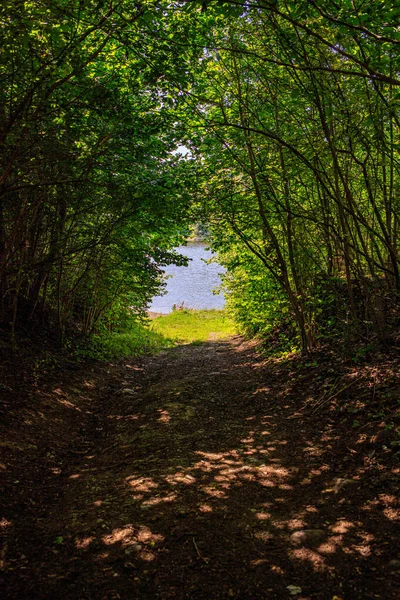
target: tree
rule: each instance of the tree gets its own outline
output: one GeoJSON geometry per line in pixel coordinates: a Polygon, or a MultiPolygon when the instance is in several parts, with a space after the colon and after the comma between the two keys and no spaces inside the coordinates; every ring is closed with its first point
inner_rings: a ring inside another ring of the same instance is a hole
{"type": "Polygon", "coordinates": [[[154,17],[151,2],[134,7],[128,2],[42,2],[6,3],[1,10],[0,25],[4,38],[1,131],[2,146],[0,204],[0,280],[2,300],[2,321],[11,321],[12,336],[18,319],[32,318],[51,309],[60,331],[71,316],[82,324],[84,331],[90,331],[106,308],[124,296],[128,305],[142,310],[156,289],[160,271],[158,265],[178,258],[169,251],[186,228],[184,213],[188,201],[190,164],[183,165],[173,153],[179,134],[174,124],[173,108],[176,104],[161,77],[167,58],[161,54],[148,25],[154,17]]]}
{"type": "Polygon", "coordinates": [[[216,189],[230,190],[210,200],[210,216],[215,212],[225,228],[229,222],[230,231],[266,266],[266,279],[272,276],[284,292],[299,330],[303,351],[314,345],[318,302],[314,301],[316,287],[322,278],[327,281],[327,294],[334,288],[341,297],[341,313],[359,334],[365,323],[372,324],[379,335],[384,335],[385,298],[397,303],[398,283],[397,224],[397,212],[393,192],[398,184],[398,152],[393,140],[393,129],[398,119],[394,88],[398,85],[393,68],[398,63],[394,6],[375,22],[375,8],[354,14],[348,7],[334,8],[333,3],[285,3],[260,2],[256,5],[244,4],[241,18],[234,22],[228,18],[210,34],[201,76],[187,100],[197,109],[197,127],[204,127],[198,143],[203,157],[211,157],[207,179],[214,178],[213,195],[216,189]],[[347,293],[335,283],[344,277],[347,293]]]}

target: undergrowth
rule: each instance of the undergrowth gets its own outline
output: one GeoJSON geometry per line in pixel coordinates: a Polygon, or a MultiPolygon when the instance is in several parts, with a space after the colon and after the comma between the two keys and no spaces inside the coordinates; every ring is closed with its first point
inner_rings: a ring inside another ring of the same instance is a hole
{"type": "Polygon", "coordinates": [[[126,331],[120,332],[105,333],[94,335],[86,342],[76,349],[76,355],[80,358],[90,358],[103,360],[156,353],[166,348],[174,345],[173,341],[160,334],[143,324],[139,323],[132,323],[126,331]]]}

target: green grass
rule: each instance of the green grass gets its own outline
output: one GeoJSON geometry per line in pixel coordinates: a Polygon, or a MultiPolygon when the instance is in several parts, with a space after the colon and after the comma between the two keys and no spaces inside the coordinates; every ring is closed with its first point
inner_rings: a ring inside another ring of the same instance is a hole
{"type": "Polygon", "coordinates": [[[91,358],[101,360],[106,360],[155,353],[174,345],[190,343],[195,345],[210,341],[223,340],[236,333],[235,325],[225,312],[220,310],[183,310],[174,312],[168,315],[158,317],[151,321],[148,325],[132,322],[127,330],[123,332],[106,333],[94,335],[77,348],[75,353],[78,358],[91,358]]]}
{"type": "Polygon", "coordinates": [[[179,310],[164,316],[160,316],[154,319],[151,327],[152,331],[178,343],[186,343],[199,344],[207,341],[222,340],[227,338],[236,333],[236,329],[234,323],[223,310],[179,310]]]}
{"type": "Polygon", "coordinates": [[[76,354],[80,357],[103,360],[133,356],[138,356],[146,354],[159,352],[165,348],[174,346],[174,342],[166,338],[149,327],[138,323],[132,323],[127,331],[119,333],[108,333],[95,335],[91,337],[87,344],[77,350],[76,354]]]}

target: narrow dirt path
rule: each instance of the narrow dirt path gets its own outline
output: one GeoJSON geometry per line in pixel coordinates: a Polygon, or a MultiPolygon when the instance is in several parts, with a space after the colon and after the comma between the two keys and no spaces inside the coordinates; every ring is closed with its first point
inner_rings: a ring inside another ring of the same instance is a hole
{"type": "MultiPolygon", "coordinates": [[[[286,362],[265,362],[250,343],[235,337],[229,341],[181,347],[138,361],[126,361],[112,370],[111,380],[97,387],[95,393],[80,397],[74,380],[76,395],[69,444],[62,444],[40,471],[28,465],[19,508],[9,503],[2,523],[6,541],[2,549],[3,598],[28,599],[108,600],[127,599],[275,599],[291,598],[323,600],[380,598],[390,600],[400,596],[397,493],[398,471],[385,478],[363,449],[328,415],[302,411],[308,392],[307,373],[300,378],[286,362]]],[[[79,382],[89,390],[96,372],[79,382]]]]}

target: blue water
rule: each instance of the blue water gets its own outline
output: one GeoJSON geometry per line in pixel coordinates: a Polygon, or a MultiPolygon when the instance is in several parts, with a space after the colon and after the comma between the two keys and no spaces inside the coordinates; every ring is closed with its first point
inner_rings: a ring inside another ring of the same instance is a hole
{"type": "Polygon", "coordinates": [[[172,312],[173,305],[181,306],[183,303],[183,308],[206,309],[223,309],[225,302],[223,294],[213,294],[213,290],[221,284],[220,274],[224,274],[225,270],[220,264],[213,262],[208,265],[205,261],[213,257],[213,253],[206,249],[206,244],[199,242],[193,242],[177,248],[178,252],[190,258],[188,267],[171,265],[164,268],[167,286],[165,295],[154,297],[149,311],[166,314],[172,312]]]}

